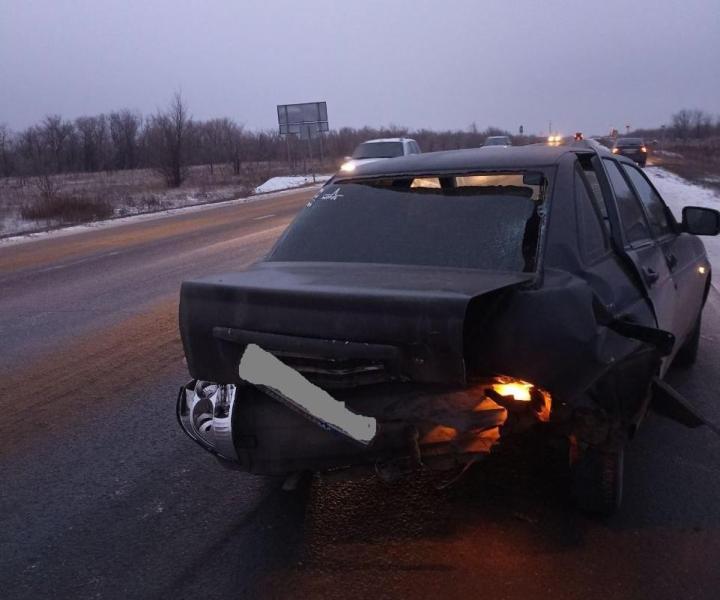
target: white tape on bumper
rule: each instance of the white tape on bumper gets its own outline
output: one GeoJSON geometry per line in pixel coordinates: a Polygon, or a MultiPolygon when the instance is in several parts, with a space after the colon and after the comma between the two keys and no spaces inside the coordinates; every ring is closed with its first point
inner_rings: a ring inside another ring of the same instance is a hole
{"type": "Polygon", "coordinates": [[[265,387],[270,394],[303,414],[311,420],[321,425],[337,431],[363,444],[369,444],[377,433],[376,419],[356,414],[348,410],[343,402],[338,401],[324,390],[307,380],[303,375],[283,363],[273,355],[254,344],[249,344],[240,361],[239,374],[242,379],[254,385],[265,387]]]}

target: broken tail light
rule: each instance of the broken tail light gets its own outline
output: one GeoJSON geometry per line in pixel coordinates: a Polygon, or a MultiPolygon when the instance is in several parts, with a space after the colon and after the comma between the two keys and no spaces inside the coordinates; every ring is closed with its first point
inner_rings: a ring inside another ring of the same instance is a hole
{"type": "Polygon", "coordinates": [[[526,381],[504,376],[497,378],[495,383],[485,391],[486,396],[510,412],[520,412],[528,410],[532,411],[539,420],[545,422],[549,421],[552,401],[551,395],[547,392],[526,381]]]}

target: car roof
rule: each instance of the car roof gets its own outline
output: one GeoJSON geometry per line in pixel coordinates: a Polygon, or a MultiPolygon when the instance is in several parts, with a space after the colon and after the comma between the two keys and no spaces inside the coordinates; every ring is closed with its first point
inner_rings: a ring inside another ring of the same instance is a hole
{"type": "Polygon", "coordinates": [[[530,167],[541,167],[554,165],[565,155],[575,152],[596,153],[593,148],[583,144],[559,146],[548,146],[544,144],[517,146],[502,148],[492,146],[468,149],[432,152],[386,159],[370,163],[358,165],[354,172],[337,176],[335,182],[360,177],[441,172],[465,172],[473,170],[506,169],[512,170],[530,167]]]}
{"type": "Polygon", "coordinates": [[[374,143],[389,142],[397,142],[410,141],[410,138],[380,138],[378,139],[373,139],[362,142],[362,144],[374,143]]]}

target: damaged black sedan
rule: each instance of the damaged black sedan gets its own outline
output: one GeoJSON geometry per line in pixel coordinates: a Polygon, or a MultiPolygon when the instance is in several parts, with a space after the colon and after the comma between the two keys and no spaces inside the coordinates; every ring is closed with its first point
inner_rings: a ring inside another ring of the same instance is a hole
{"type": "Polygon", "coordinates": [[[581,143],[577,146],[490,148],[424,154],[363,165],[351,174],[339,174],[307,204],[264,260],[243,271],[183,283],[179,324],[192,381],[181,388],[177,406],[179,423],[188,435],[223,462],[254,473],[280,475],[366,465],[383,475],[426,468],[460,468],[491,452],[514,435],[538,427],[566,441],[577,501],[586,509],[608,513],[620,504],[624,444],[633,434],[654,397],[688,425],[700,423],[679,396],[661,380],[672,361],[692,363],[698,348],[702,309],[709,290],[711,271],[702,242],[694,234],[716,235],[720,229],[720,212],[688,206],[678,224],[644,173],[632,162],[581,143]]]}

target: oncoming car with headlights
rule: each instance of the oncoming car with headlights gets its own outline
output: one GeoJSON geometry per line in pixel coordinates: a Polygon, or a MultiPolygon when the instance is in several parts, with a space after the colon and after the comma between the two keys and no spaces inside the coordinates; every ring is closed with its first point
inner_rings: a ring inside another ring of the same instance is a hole
{"type": "Polygon", "coordinates": [[[531,429],[565,443],[575,499],[585,509],[609,514],[621,501],[624,448],[653,400],[691,427],[703,422],[662,378],[672,361],[691,363],[697,354],[702,310],[710,285],[710,267],[699,235],[716,235],[720,229],[720,212],[703,208],[685,207],[682,224],[676,222],[650,181],[634,163],[582,144],[561,147],[525,146],[495,152],[473,149],[400,157],[359,166],[353,173],[339,174],[304,207],[264,260],[241,272],[206,277],[181,285],[180,328],[191,381],[180,388],[177,415],[184,432],[226,465],[258,474],[280,475],[366,466],[388,480],[421,469],[462,469],[531,429]]]}
{"type": "Polygon", "coordinates": [[[369,140],[358,145],[355,149],[351,157],[347,158],[340,168],[340,172],[351,173],[359,166],[384,159],[417,154],[421,153],[420,147],[415,140],[408,138],[383,138],[377,139],[369,140]]]}

